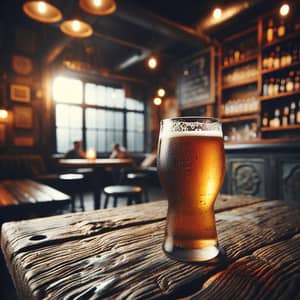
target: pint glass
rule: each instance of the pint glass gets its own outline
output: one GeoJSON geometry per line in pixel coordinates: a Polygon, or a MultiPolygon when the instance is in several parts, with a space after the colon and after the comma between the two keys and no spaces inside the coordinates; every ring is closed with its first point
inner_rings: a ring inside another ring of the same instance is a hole
{"type": "Polygon", "coordinates": [[[224,145],[221,125],[216,118],[183,117],[182,118],[166,119],[161,121],[158,148],[158,169],[160,181],[168,199],[168,207],[166,228],[163,249],[168,256],[183,261],[207,261],[218,256],[220,250],[218,243],[214,213],[214,204],[224,179],[225,165],[224,145]]]}

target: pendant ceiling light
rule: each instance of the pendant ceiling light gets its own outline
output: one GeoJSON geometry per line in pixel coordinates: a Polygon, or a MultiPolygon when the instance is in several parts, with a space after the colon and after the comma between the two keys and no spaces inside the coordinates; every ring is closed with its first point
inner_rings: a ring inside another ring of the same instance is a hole
{"type": "Polygon", "coordinates": [[[93,30],[90,24],[87,23],[79,19],[70,19],[72,20],[67,20],[63,22],[60,26],[61,31],[67,35],[77,38],[85,38],[90,36],[93,34],[93,30]]]}
{"type": "Polygon", "coordinates": [[[23,10],[27,16],[28,15],[31,18],[37,21],[45,23],[54,23],[60,21],[62,18],[62,14],[60,10],[53,5],[51,4],[47,1],[43,0],[44,1],[28,1],[23,4],[23,10]]]}
{"type": "Polygon", "coordinates": [[[83,10],[91,14],[96,15],[100,15],[100,16],[112,14],[116,9],[116,4],[115,0],[80,0],[79,5],[83,10]]]}

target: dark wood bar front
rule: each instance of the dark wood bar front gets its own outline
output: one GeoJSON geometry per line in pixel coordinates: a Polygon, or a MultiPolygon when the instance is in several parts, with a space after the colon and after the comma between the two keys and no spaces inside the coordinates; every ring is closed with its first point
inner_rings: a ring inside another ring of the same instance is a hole
{"type": "Polygon", "coordinates": [[[184,299],[283,299],[290,300],[299,298],[300,246],[300,207],[280,201],[267,201],[263,199],[244,196],[223,196],[217,200],[215,209],[219,242],[226,252],[227,259],[224,263],[203,265],[180,263],[165,256],[161,248],[164,231],[167,202],[163,201],[118,208],[78,213],[4,224],[2,228],[1,243],[6,262],[20,299],[184,299]]]}

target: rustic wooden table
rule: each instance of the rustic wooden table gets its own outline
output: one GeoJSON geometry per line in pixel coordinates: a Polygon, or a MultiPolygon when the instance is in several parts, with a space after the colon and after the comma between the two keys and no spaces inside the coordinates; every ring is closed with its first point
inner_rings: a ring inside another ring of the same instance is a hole
{"type": "Polygon", "coordinates": [[[14,220],[27,217],[48,215],[56,211],[65,207],[70,204],[70,197],[67,195],[53,188],[29,179],[17,179],[15,180],[4,180],[0,181],[0,224],[6,221],[14,220]]]}
{"type": "Polygon", "coordinates": [[[163,201],[118,208],[78,213],[4,224],[2,230],[2,249],[19,297],[23,299],[153,299],[161,298],[183,299],[300,299],[300,206],[292,206],[282,201],[265,201],[261,199],[242,196],[220,196],[215,205],[218,235],[220,244],[226,251],[227,259],[226,263],[206,265],[181,263],[168,258],[162,252],[161,247],[164,231],[167,202],[163,201]]]}

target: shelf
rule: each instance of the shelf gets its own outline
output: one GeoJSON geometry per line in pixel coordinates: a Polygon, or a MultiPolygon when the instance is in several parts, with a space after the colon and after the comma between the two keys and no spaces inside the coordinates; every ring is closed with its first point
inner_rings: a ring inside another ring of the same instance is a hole
{"type": "Polygon", "coordinates": [[[224,85],[222,88],[223,90],[228,89],[234,88],[250,84],[255,83],[257,82],[257,78],[253,78],[251,79],[250,79],[238,82],[237,83],[224,85]]]}
{"type": "Polygon", "coordinates": [[[259,114],[260,112],[260,110],[255,110],[257,111],[244,112],[238,113],[226,114],[222,114],[222,118],[229,118],[234,117],[247,116],[255,114],[259,114]]]}
{"type": "Polygon", "coordinates": [[[256,60],[257,60],[257,54],[253,55],[252,55],[244,59],[234,63],[230,64],[231,65],[222,66],[222,70],[226,70],[231,68],[245,64],[245,63],[250,62],[256,60]]]}
{"type": "Polygon", "coordinates": [[[222,123],[230,123],[244,121],[258,119],[259,117],[259,115],[257,114],[253,114],[249,115],[245,115],[233,117],[223,118],[221,119],[222,123]]]}
{"type": "Polygon", "coordinates": [[[274,41],[266,44],[261,48],[265,49],[269,48],[281,43],[297,37],[300,36],[300,31],[296,31],[296,32],[291,33],[282,38],[278,39],[277,39],[274,41]]]}
{"type": "Polygon", "coordinates": [[[281,93],[276,95],[266,96],[261,96],[258,98],[262,101],[267,101],[272,100],[279,99],[290,96],[298,95],[300,94],[300,90],[297,91],[281,93]]]}
{"type": "Polygon", "coordinates": [[[265,69],[260,73],[264,74],[262,75],[267,74],[283,70],[288,69],[295,67],[300,66],[300,62],[296,62],[298,63],[295,63],[282,67],[270,69],[265,69]]]}
{"type": "Polygon", "coordinates": [[[262,133],[263,132],[267,132],[278,131],[282,131],[291,130],[300,129],[300,124],[296,124],[294,125],[283,126],[277,127],[263,127],[260,129],[262,133]]]}

